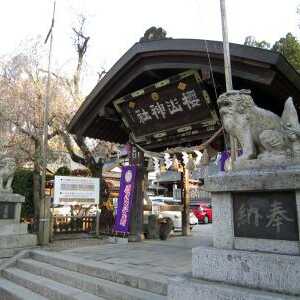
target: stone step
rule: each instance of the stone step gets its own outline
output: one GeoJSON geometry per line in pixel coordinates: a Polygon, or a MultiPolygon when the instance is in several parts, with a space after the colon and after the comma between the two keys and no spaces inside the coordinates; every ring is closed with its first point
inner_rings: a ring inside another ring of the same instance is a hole
{"type": "Polygon", "coordinates": [[[36,245],[30,245],[32,246],[17,248],[12,248],[4,249],[0,249],[0,259],[5,258],[9,258],[16,255],[18,253],[23,250],[28,250],[28,251],[32,249],[36,248],[36,245]]]}
{"type": "Polygon", "coordinates": [[[94,277],[103,279],[147,291],[155,294],[159,294],[165,296],[167,295],[167,291],[168,277],[155,273],[146,273],[142,271],[133,270],[132,268],[121,266],[117,264],[110,264],[103,262],[93,261],[69,255],[40,250],[33,250],[30,255],[35,260],[36,260],[71,271],[77,272],[94,277]]]}
{"type": "Polygon", "coordinates": [[[27,232],[28,224],[22,223],[17,223],[15,224],[11,224],[1,225],[1,227],[0,236],[7,235],[23,234],[27,234],[27,232]]]}
{"type": "Polygon", "coordinates": [[[49,299],[58,300],[104,300],[104,298],[98,297],[82,291],[78,289],[62,284],[50,279],[32,274],[23,270],[15,268],[9,268],[2,271],[3,277],[15,283],[16,284],[31,290],[33,292],[41,295],[49,299]]]}
{"type": "Polygon", "coordinates": [[[19,248],[28,247],[37,245],[37,236],[34,234],[16,234],[14,235],[0,235],[0,249],[4,249],[19,248]]]}
{"type": "Polygon", "coordinates": [[[240,299],[245,300],[299,300],[299,297],[295,296],[291,296],[279,293],[269,292],[264,292],[266,291],[252,289],[215,282],[207,281],[185,277],[177,277],[169,279],[168,292],[168,300],[197,300],[201,299],[218,300],[222,299],[231,300],[236,300],[240,299]]]}
{"type": "Polygon", "coordinates": [[[161,300],[166,299],[166,297],[149,292],[127,286],[106,280],[86,275],[76,272],[64,269],[31,259],[21,259],[17,261],[17,267],[28,272],[54,280],[66,285],[74,287],[87,292],[107,299],[124,300],[161,300]]]}
{"type": "Polygon", "coordinates": [[[47,300],[47,298],[35,293],[28,289],[14,283],[6,279],[2,278],[0,278],[0,299],[3,300],[47,300]]]}

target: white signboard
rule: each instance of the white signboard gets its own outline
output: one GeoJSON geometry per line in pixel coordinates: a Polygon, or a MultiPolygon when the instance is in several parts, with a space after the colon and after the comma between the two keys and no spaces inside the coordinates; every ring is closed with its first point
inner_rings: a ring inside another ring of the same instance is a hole
{"type": "Polygon", "coordinates": [[[54,204],[66,205],[89,204],[99,204],[99,182],[100,182],[99,178],[83,177],[61,176],[55,176],[54,197],[54,204]]]}

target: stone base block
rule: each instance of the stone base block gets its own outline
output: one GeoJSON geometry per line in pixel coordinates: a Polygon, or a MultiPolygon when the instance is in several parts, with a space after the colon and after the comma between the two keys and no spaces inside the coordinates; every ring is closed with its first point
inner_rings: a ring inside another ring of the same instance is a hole
{"type": "Polygon", "coordinates": [[[0,191],[0,202],[8,202],[23,203],[25,201],[25,197],[21,195],[17,194],[15,194],[7,192],[0,191]]]}
{"type": "Polygon", "coordinates": [[[14,194],[7,192],[0,191],[0,205],[2,212],[0,216],[0,228],[4,225],[11,224],[16,224],[20,223],[21,207],[22,203],[25,201],[25,197],[21,195],[17,194],[14,194]],[[7,212],[3,216],[3,210],[7,212]],[[13,209],[12,211],[10,210],[13,209]]]}
{"type": "Polygon", "coordinates": [[[4,235],[0,236],[0,253],[7,249],[21,248],[28,247],[36,246],[37,244],[37,236],[33,234],[19,234],[17,235],[4,235]]]}
{"type": "MultiPolygon", "coordinates": [[[[232,285],[236,285],[248,288],[258,289],[287,294],[292,295],[300,295],[300,257],[298,256],[273,254],[235,250],[231,250],[203,247],[193,248],[192,263],[192,268],[193,278],[219,282],[232,285]]],[[[235,298],[238,299],[245,299],[243,298],[235,298]]]]}
{"type": "Polygon", "coordinates": [[[264,239],[244,238],[234,238],[233,240],[235,249],[240,250],[252,251],[267,252],[292,255],[298,255],[299,257],[300,249],[300,242],[298,241],[293,241],[264,239]]]}
{"type": "Polygon", "coordinates": [[[224,284],[215,282],[211,282],[202,280],[196,280],[188,277],[184,278],[177,277],[169,280],[168,289],[168,300],[197,300],[201,299],[218,300],[224,299],[229,300],[295,300],[300,298],[283,294],[282,294],[257,290],[224,284]]]}
{"type": "MultiPolygon", "coordinates": [[[[27,229],[28,225],[24,223],[14,224],[1,225],[0,230],[0,236],[8,235],[12,235],[27,234],[27,229]]],[[[1,244],[0,247],[1,249],[1,244]]]]}

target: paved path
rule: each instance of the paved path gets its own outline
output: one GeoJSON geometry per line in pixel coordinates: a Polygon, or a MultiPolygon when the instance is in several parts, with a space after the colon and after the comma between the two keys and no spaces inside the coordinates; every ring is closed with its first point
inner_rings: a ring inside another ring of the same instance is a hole
{"type": "Polygon", "coordinates": [[[167,276],[177,275],[180,273],[187,273],[191,272],[191,266],[192,248],[199,246],[207,246],[212,245],[211,230],[211,225],[198,225],[193,228],[193,235],[189,237],[183,237],[181,236],[173,237],[166,241],[154,240],[149,240],[142,243],[112,244],[85,247],[62,251],[71,255],[77,256],[91,260],[105,262],[111,264],[117,264],[126,268],[130,268],[137,271],[156,273],[167,276]]]}

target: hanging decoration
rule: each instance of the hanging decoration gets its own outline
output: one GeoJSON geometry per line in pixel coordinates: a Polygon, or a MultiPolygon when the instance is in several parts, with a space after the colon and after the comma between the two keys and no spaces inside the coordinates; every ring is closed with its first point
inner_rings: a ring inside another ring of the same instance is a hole
{"type": "Polygon", "coordinates": [[[205,150],[204,148],[203,153],[203,154],[200,161],[200,165],[203,166],[207,166],[209,163],[209,156],[206,148],[205,150]]]}
{"type": "Polygon", "coordinates": [[[189,158],[189,157],[187,153],[188,152],[182,152],[182,160],[185,166],[188,162],[189,158]]]}
{"type": "Polygon", "coordinates": [[[157,157],[153,157],[154,166],[154,170],[156,173],[160,173],[159,160],[157,157]]]}
{"type": "MultiPolygon", "coordinates": [[[[210,159],[207,148],[219,135],[223,133],[223,128],[220,128],[213,136],[203,143],[201,145],[189,147],[177,147],[165,150],[164,152],[155,152],[144,149],[139,145],[135,144],[137,148],[144,152],[145,156],[149,158],[147,169],[148,172],[155,171],[157,177],[159,177],[161,173],[168,171],[166,170],[181,172],[183,171],[183,165],[190,171],[197,169],[202,173],[208,175],[208,168],[210,161],[210,159]],[[193,158],[193,153],[195,153],[197,157],[193,158]]],[[[220,171],[230,170],[230,160],[228,161],[230,154],[227,150],[217,155],[215,163],[220,166],[220,171]]]]}
{"type": "Polygon", "coordinates": [[[162,173],[166,172],[166,168],[165,164],[164,159],[161,159],[159,162],[160,173],[162,173]]]}
{"type": "Polygon", "coordinates": [[[190,171],[194,170],[195,168],[195,164],[192,154],[189,154],[188,156],[188,160],[186,164],[185,165],[186,169],[190,171]]]}
{"type": "Polygon", "coordinates": [[[169,170],[174,171],[179,171],[180,167],[180,164],[176,156],[174,155],[172,160],[172,164],[169,170]]]}
{"type": "Polygon", "coordinates": [[[218,153],[216,158],[215,163],[218,167],[219,166],[220,160],[222,155],[220,154],[222,153],[218,153]]]}
{"type": "Polygon", "coordinates": [[[196,153],[195,166],[198,167],[200,166],[201,159],[203,155],[202,152],[201,152],[198,150],[194,150],[195,155],[196,153]]]}
{"type": "Polygon", "coordinates": [[[166,169],[169,169],[172,165],[172,161],[169,153],[165,153],[164,156],[166,169]]]}

